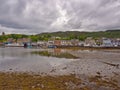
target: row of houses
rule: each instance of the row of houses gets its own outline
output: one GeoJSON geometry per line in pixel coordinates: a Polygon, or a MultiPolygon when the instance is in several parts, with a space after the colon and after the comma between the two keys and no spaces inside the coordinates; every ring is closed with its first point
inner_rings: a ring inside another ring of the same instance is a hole
{"type": "Polygon", "coordinates": [[[104,38],[96,40],[96,44],[103,47],[119,47],[120,45],[120,38],[113,39],[107,38],[104,38]]]}
{"type": "Polygon", "coordinates": [[[33,46],[42,47],[48,47],[63,46],[84,46],[88,47],[86,46],[93,47],[99,47],[97,46],[104,47],[119,47],[120,45],[120,38],[112,39],[108,38],[104,38],[94,39],[91,37],[86,38],[84,41],[77,40],[79,39],[65,40],[54,40],[56,39],[52,40],[44,41],[32,42],[31,39],[27,38],[21,38],[16,40],[12,38],[7,39],[6,43],[9,44],[15,44],[16,43],[18,45],[23,45],[25,43],[29,43],[33,46]]]}
{"type": "Polygon", "coordinates": [[[119,47],[120,45],[120,39],[112,39],[106,38],[96,39],[96,40],[91,37],[89,37],[84,41],[79,41],[78,39],[66,40],[55,40],[43,41],[39,41],[38,40],[37,45],[42,46],[82,46],[97,47],[97,46],[104,47],[119,47]]]}
{"type": "Polygon", "coordinates": [[[7,43],[11,44],[12,43],[17,43],[21,44],[31,42],[31,39],[29,38],[21,38],[16,40],[12,38],[8,38],[6,42],[7,43]]]}
{"type": "Polygon", "coordinates": [[[17,47],[23,47],[24,45],[31,46],[31,39],[27,38],[23,38],[17,39],[17,40],[12,38],[8,38],[6,42],[4,42],[4,46],[17,47]]]}

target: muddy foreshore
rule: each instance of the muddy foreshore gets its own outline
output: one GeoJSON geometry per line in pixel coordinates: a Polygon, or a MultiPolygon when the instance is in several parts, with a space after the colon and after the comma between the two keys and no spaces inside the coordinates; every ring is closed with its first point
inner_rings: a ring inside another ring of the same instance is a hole
{"type": "Polygon", "coordinates": [[[112,77],[101,76],[101,75],[98,71],[95,76],[88,76],[90,77],[85,76],[72,74],[68,75],[56,76],[42,75],[26,73],[8,72],[0,72],[0,90],[120,90],[120,75],[118,74],[116,74],[112,77]]]}

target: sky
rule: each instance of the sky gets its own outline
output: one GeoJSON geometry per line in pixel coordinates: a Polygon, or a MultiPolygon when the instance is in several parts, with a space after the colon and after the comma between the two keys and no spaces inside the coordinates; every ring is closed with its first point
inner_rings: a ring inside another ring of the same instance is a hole
{"type": "Polygon", "coordinates": [[[111,29],[120,29],[120,0],[0,0],[0,34],[1,32],[10,33],[16,33],[29,34],[33,34],[45,32],[67,31],[101,31],[111,29]]]}

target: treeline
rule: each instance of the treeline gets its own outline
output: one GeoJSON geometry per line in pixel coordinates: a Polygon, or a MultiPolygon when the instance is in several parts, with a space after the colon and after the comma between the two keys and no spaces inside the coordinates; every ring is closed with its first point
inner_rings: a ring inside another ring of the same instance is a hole
{"type": "Polygon", "coordinates": [[[62,31],[56,32],[48,33],[50,32],[46,33],[43,33],[35,35],[31,35],[17,34],[12,34],[4,35],[0,35],[0,42],[5,42],[8,38],[12,38],[16,40],[20,38],[29,38],[34,42],[39,40],[43,40],[47,41],[48,40],[52,37],[62,37],[60,38],[56,38],[59,39],[67,40],[74,39],[84,40],[88,37],[93,37],[94,39],[99,38],[105,37],[110,38],[120,38],[120,30],[109,30],[105,31],[93,32],[86,32],[72,31],[60,32],[62,31]]]}

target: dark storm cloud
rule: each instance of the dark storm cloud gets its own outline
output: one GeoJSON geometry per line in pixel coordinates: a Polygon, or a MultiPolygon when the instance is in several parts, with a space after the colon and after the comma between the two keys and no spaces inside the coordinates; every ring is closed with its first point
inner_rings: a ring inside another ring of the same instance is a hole
{"type": "Polygon", "coordinates": [[[2,31],[10,33],[38,33],[48,31],[63,31],[67,30],[90,31],[94,31],[110,29],[116,29],[120,28],[120,0],[0,0],[0,29],[1,33],[2,31]]]}

